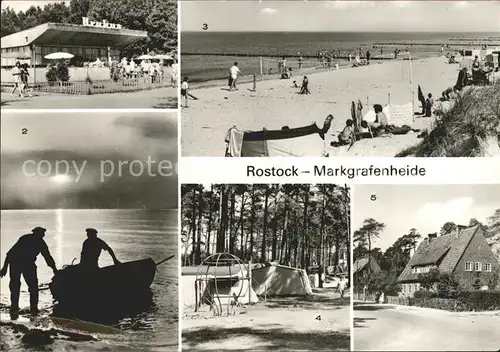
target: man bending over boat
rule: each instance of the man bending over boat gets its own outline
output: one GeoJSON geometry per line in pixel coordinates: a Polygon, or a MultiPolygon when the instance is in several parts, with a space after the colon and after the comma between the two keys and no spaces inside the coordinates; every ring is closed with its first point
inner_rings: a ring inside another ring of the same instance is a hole
{"type": "Polygon", "coordinates": [[[97,237],[98,230],[92,228],[86,228],[87,238],[83,243],[81,255],[80,264],[81,265],[88,269],[99,269],[98,262],[102,249],[108,252],[112,258],[115,265],[119,264],[120,262],[116,257],[112,249],[101,239],[97,237]]]}
{"type": "Polygon", "coordinates": [[[0,272],[0,277],[4,277],[10,265],[10,282],[9,286],[11,294],[11,303],[10,312],[14,314],[19,312],[19,299],[21,282],[20,278],[22,274],[28,286],[30,295],[30,312],[34,315],[38,313],[38,306],[39,294],[36,261],[38,254],[42,254],[47,264],[53,271],[55,275],[58,271],[53,258],[50,254],[47,244],[43,239],[45,235],[46,229],[41,227],[35,227],[32,231],[32,233],[21,236],[16,243],[7,253],[4,265],[0,272]]]}

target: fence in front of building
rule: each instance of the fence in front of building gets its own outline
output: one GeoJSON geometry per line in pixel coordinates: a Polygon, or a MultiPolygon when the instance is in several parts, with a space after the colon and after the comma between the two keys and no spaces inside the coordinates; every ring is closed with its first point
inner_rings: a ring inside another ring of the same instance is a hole
{"type": "Polygon", "coordinates": [[[359,293],[354,293],[353,295],[353,299],[358,301],[375,302],[376,300],[375,294],[365,293],[367,294],[359,293]]]}
{"type": "Polygon", "coordinates": [[[164,79],[161,81],[152,81],[149,79],[129,79],[115,82],[110,80],[89,82],[55,82],[52,84],[46,83],[34,85],[34,91],[52,94],[61,94],[84,95],[111,93],[145,90],[149,90],[157,88],[171,87],[172,85],[170,79],[164,79]]]}
{"type": "MultiPolygon", "coordinates": [[[[29,68],[28,84],[34,91],[52,94],[60,94],[83,95],[123,92],[146,90],[168,87],[172,87],[172,73],[170,68],[165,68],[163,76],[161,80],[155,78],[154,80],[148,76],[137,78],[120,80],[116,82],[110,79],[110,70],[106,67],[92,68],[70,67],[69,72],[70,80],[67,82],[48,82],[45,76],[48,69],[44,68],[37,68],[35,73],[34,68],[29,68]]],[[[7,87],[11,88],[14,84],[14,79],[11,70],[1,68],[2,88],[7,87]]]]}

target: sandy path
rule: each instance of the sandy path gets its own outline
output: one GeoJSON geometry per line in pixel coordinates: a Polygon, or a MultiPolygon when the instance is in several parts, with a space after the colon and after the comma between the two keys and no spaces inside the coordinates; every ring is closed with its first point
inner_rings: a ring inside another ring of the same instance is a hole
{"type": "Polygon", "coordinates": [[[142,91],[106,94],[84,95],[62,95],[56,94],[35,96],[31,98],[27,97],[23,98],[16,97],[12,97],[10,93],[1,93],[1,109],[109,109],[177,109],[177,88],[162,88],[142,91]]]}
{"type": "MultiPolygon", "coordinates": [[[[182,110],[182,156],[223,156],[225,147],[224,139],[227,130],[235,124],[240,130],[279,129],[285,125],[292,128],[309,124],[316,121],[321,127],[327,114],[332,114],[335,118],[327,139],[327,146],[331,140],[336,140],[338,133],[345,125],[345,120],[351,117],[351,101],[359,99],[366,105],[368,96],[370,106],[376,103],[387,104],[390,95],[391,104],[403,104],[411,102],[411,98],[409,61],[391,61],[382,63],[373,62],[369,66],[317,73],[309,75],[311,95],[298,95],[298,89],[291,87],[294,79],[300,82],[300,77],[295,77],[291,80],[277,80],[258,83],[256,92],[251,92],[252,84],[242,84],[237,92],[229,92],[226,88],[216,87],[193,90],[192,93],[200,100],[190,100],[188,108],[182,110]]],[[[426,95],[429,91],[437,98],[445,88],[454,85],[459,65],[448,65],[443,58],[429,58],[412,61],[415,92],[419,83],[426,95]]],[[[380,156],[393,156],[418,140],[416,134],[361,141],[347,152],[347,148],[328,148],[327,152],[332,156],[359,156],[363,155],[380,156]]],[[[414,128],[427,128],[431,123],[430,118],[417,118],[414,128]]],[[[418,101],[415,109],[420,110],[418,101]]]]}
{"type": "Polygon", "coordinates": [[[354,346],[356,350],[389,351],[448,351],[465,350],[476,351],[497,350],[500,346],[500,338],[497,332],[500,325],[500,313],[458,313],[413,307],[371,304],[355,304],[354,311],[354,346]]]}
{"type": "Polygon", "coordinates": [[[290,298],[274,300],[240,309],[235,316],[214,317],[209,314],[186,314],[182,321],[182,330],[183,350],[273,350],[321,350],[326,351],[339,350],[348,351],[350,347],[350,317],[349,298],[345,299],[342,306],[334,293],[327,295],[314,295],[306,301],[290,298]],[[321,320],[315,319],[321,315],[321,320]]]}

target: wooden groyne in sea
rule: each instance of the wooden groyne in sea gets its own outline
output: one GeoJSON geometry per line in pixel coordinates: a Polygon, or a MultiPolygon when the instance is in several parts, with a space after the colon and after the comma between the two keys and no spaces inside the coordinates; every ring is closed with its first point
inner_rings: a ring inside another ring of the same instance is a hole
{"type": "MultiPolygon", "coordinates": [[[[182,52],[181,55],[188,56],[215,56],[238,57],[251,57],[258,58],[260,57],[270,59],[276,59],[285,56],[285,58],[299,58],[300,56],[305,59],[308,58],[318,59],[318,55],[306,54],[302,55],[292,54],[264,54],[242,53],[222,53],[200,52],[182,52]]],[[[372,54],[371,59],[376,60],[389,60],[394,59],[393,55],[388,53],[386,56],[381,57],[373,54],[380,51],[373,50],[372,54]]],[[[341,55],[333,58],[333,60],[347,60],[348,56],[341,55]]],[[[354,59],[354,55],[351,55],[351,59],[354,59]]],[[[364,59],[365,55],[360,58],[364,59]]]]}

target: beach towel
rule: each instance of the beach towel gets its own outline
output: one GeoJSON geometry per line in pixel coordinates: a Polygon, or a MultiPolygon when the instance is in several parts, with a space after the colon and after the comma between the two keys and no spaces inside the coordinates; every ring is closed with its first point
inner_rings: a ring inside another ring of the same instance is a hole
{"type": "Polygon", "coordinates": [[[227,143],[226,152],[226,156],[235,157],[240,157],[241,155],[241,150],[243,143],[243,141],[244,133],[238,130],[237,128],[233,126],[233,127],[229,129],[226,135],[225,142],[227,143]]]}
{"type": "Polygon", "coordinates": [[[422,106],[425,106],[425,102],[426,100],[421,88],[419,84],[418,87],[418,99],[422,104],[422,106]]]}

